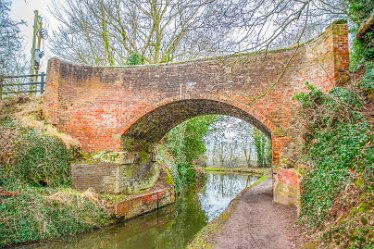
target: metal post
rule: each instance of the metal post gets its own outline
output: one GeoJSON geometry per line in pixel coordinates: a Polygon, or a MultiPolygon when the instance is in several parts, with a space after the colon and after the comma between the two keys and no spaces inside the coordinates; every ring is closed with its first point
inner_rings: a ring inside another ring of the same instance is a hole
{"type": "Polygon", "coordinates": [[[46,74],[45,73],[41,73],[41,87],[40,91],[42,95],[44,91],[44,86],[45,84],[44,79],[46,74]]]}
{"type": "MultiPolygon", "coordinates": [[[[30,73],[30,75],[34,75],[35,73],[35,56],[36,42],[36,38],[37,34],[39,17],[38,14],[38,10],[34,10],[34,17],[33,34],[32,43],[31,56],[30,73]]],[[[35,88],[31,85],[29,86],[30,96],[34,89],[35,88]]]]}
{"type": "MultiPolygon", "coordinates": [[[[40,52],[41,52],[41,43],[42,37],[41,33],[43,29],[43,27],[42,18],[38,16],[38,24],[37,41],[37,45],[36,49],[40,52]]],[[[35,63],[34,68],[35,66],[35,74],[36,74],[35,78],[35,82],[38,82],[39,69],[40,65],[40,59],[42,58],[38,57],[40,58],[34,58],[38,60],[38,64],[35,63]]],[[[40,56],[40,54],[37,55],[40,56]]],[[[36,53],[36,50],[35,51],[36,53]]]]}

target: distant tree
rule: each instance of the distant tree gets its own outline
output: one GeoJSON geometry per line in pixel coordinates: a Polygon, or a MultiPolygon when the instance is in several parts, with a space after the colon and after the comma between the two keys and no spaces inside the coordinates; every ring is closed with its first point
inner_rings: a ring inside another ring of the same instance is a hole
{"type": "Polygon", "coordinates": [[[177,190],[180,191],[184,187],[188,186],[188,184],[194,182],[195,178],[195,163],[201,164],[197,160],[205,153],[206,149],[203,138],[207,134],[209,127],[216,119],[215,115],[209,115],[207,116],[201,116],[190,119],[180,124],[169,131],[164,137],[162,142],[173,157],[175,163],[174,167],[171,167],[177,186],[177,190]]]}
{"type": "Polygon", "coordinates": [[[204,140],[207,146],[207,152],[208,164],[211,166],[232,167],[237,167],[245,165],[249,167],[252,166],[252,161],[256,155],[255,153],[253,138],[253,127],[246,122],[240,119],[228,116],[219,116],[218,120],[210,126],[209,131],[204,140]]]}
{"type": "Polygon", "coordinates": [[[12,1],[10,0],[0,0],[0,74],[14,74],[20,71],[24,71],[25,65],[24,58],[21,51],[22,47],[22,38],[20,32],[19,25],[23,24],[23,22],[17,22],[11,19],[9,15],[10,8],[12,1]]]}
{"type": "Polygon", "coordinates": [[[267,167],[271,166],[271,150],[270,141],[268,137],[262,132],[256,129],[255,129],[253,133],[254,142],[257,156],[258,166],[261,167],[267,167]]]}

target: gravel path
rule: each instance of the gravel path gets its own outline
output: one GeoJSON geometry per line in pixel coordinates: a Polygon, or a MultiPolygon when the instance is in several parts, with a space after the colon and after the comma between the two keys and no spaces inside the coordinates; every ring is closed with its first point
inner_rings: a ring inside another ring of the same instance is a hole
{"type": "Polygon", "coordinates": [[[296,209],[273,203],[272,200],[272,184],[271,179],[267,179],[265,182],[246,191],[242,196],[233,213],[223,226],[222,230],[218,236],[214,241],[214,249],[290,249],[299,248],[298,244],[298,240],[300,232],[298,228],[292,224],[296,217],[296,209]]]}

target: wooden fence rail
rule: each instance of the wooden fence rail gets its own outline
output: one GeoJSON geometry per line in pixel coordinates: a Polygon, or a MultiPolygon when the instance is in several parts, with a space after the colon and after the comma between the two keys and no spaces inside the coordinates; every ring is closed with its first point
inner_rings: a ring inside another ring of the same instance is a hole
{"type": "Polygon", "coordinates": [[[42,74],[30,75],[6,76],[0,75],[0,100],[7,97],[11,97],[19,94],[36,95],[44,93],[46,73],[40,73],[42,74]]]}

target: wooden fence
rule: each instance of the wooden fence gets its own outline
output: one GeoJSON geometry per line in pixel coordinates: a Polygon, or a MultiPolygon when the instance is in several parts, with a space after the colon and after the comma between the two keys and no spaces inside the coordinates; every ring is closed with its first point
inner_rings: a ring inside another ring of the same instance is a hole
{"type": "Polygon", "coordinates": [[[42,74],[32,75],[6,76],[0,75],[0,99],[2,99],[15,96],[20,94],[33,95],[33,96],[40,95],[44,92],[46,73],[40,73],[42,74]]]}

